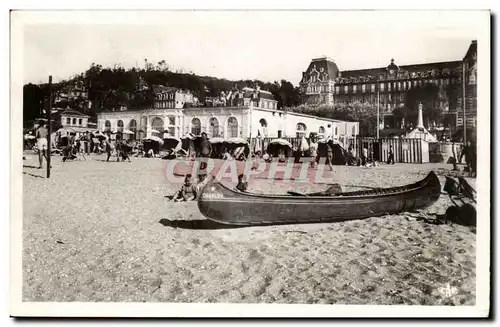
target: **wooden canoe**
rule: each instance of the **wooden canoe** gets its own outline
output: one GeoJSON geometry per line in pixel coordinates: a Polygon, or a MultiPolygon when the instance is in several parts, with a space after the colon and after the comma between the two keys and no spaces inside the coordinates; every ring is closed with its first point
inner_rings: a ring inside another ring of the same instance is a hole
{"type": "Polygon", "coordinates": [[[441,193],[440,181],[434,172],[430,172],[423,180],[405,186],[363,191],[345,192],[332,196],[318,195],[307,196],[293,195],[265,195],[243,192],[228,187],[220,183],[214,178],[207,182],[197,200],[199,210],[206,218],[220,223],[234,225],[250,225],[342,221],[366,218],[412,210],[425,207],[437,201],[441,193]]]}

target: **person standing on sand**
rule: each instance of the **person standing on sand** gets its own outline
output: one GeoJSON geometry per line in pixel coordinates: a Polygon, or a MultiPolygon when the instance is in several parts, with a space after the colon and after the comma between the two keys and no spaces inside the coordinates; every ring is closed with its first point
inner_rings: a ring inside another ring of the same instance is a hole
{"type": "Polygon", "coordinates": [[[394,158],[394,154],[393,147],[394,146],[390,145],[388,155],[388,159],[387,164],[395,164],[394,158]]]}
{"type": "Polygon", "coordinates": [[[44,122],[43,121],[37,129],[36,132],[37,145],[38,149],[39,165],[38,169],[42,168],[43,161],[43,157],[45,157],[46,162],[48,162],[47,156],[51,154],[46,153],[48,152],[48,140],[47,142],[48,131],[46,127],[44,122]]]}
{"type": "Polygon", "coordinates": [[[467,141],[467,143],[462,152],[460,158],[460,162],[463,156],[465,156],[465,162],[467,166],[470,178],[471,177],[476,173],[476,152],[475,148],[470,141],[467,141]]]}
{"type": "Polygon", "coordinates": [[[310,164],[311,167],[314,168],[316,167],[316,159],[317,155],[318,145],[315,141],[315,137],[313,136],[312,135],[310,139],[310,143],[309,147],[311,159],[310,164]]]}
{"type": "Polygon", "coordinates": [[[104,139],[105,150],[107,154],[107,160],[105,161],[109,162],[109,160],[112,154],[111,142],[110,139],[106,139],[105,141],[104,139]]]}
{"type": "Polygon", "coordinates": [[[331,140],[329,140],[326,145],[327,155],[327,156],[326,160],[331,172],[332,170],[333,172],[333,164],[332,166],[333,160],[333,141],[331,140]]]}
{"type": "Polygon", "coordinates": [[[363,148],[361,158],[361,165],[363,166],[367,166],[368,154],[368,150],[367,148],[363,148]]]}

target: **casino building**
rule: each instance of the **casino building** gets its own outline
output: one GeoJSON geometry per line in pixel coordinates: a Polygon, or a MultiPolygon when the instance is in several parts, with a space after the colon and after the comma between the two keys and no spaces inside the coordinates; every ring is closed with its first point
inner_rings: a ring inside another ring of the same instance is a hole
{"type": "Polygon", "coordinates": [[[427,84],[432,84],[438,87],[438,99],[437,106],[445,113],[451,116],[456,127],[463,125],[463,81],[465,85],[465,106],[467,126],[476,126],[477,110],[477,41],[473,40],[470,45],[465,55],[461,60],[410,65],[398,65],[392,58],[389,65],[385,67],[357,70],[340,71],[334,60],[327,57],[313,59],[304,73],[303,71],[300,85],[300,89],[306,104],[323,104],[334,105],[338,103],[367,102],[375,104],[379,101],[381,114],[389,118],[396,107],[404,105],[405,94],[415,87],[421,87],[427,84]],[[463,69],[465,69],[465,80],[463,80],[463,69]]]}
{"type": "Polygon", "coordinates": [[[330,136],[343,142],[356,137],[359,133],[359,123],[324,118],[279,110],[272,93],[261,89],[257,86],[253,88],[246,87],[242,89],[223,92],[223,96],[211,100],[213,104],[207,107],[193,106],[189,103],[176,100],[178,98],[187,101],[192,101],[188,91],[182,91],[171,88],[154,86],[155,100],[151,107],[143,109],[125,108],[118,111],[105,111],[98,114],[98,129],[102,131],[130,131],[131,138],[136,139],[153,136],[163,137],[167,135],[177,137],[182,137],[189,133],[199,135],[203,132],[207,133],[209,137],[234,138],[250,138],[259,135],[264,138],[297,137],[316,135],[325,137],[330,136]]]}

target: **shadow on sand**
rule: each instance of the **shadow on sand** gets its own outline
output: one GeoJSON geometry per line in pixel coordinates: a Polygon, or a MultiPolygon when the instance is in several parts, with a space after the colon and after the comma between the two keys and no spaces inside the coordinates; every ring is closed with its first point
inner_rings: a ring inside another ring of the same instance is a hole
{"type": "Polygon", "coordinates": [[[238,228],[251,227],[249,226],[229,225],[218,223],[214,221],[206,219],[190,220],[171,220],[163,218],[158,222],[164,226],[176,228],[198,230],[209,230],[230,229],[234,229],[238,228]]]}
{"type": "Polygon", "coordinates": [[[33,174],[31,173],[23,172],[24,175],[27,175],[38,178],[45,178],[45,177],[38,175],[33,174]]]}
{"type": "Polygon", "coordinates": [[[27,165],[23,165],[23,168],[30,168],[37,169],[38,167],[39,166],[27,165]]]}

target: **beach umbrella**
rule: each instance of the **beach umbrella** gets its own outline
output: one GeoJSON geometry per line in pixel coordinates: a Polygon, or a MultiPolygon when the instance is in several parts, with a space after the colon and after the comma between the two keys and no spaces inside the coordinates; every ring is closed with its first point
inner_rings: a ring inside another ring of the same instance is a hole
{"type": "Polygon", "coordinates": [[[147,140],[152,141],[162,144],[165,142],[160,138],[155,136],[151,136],[146,138],[143,140],[149,141],[147,140]]]}
{"type": "Polygon", "coordinates": [[[274,146],[279,145],[277,146],[289,147],[290,149],[292,148],[292,144],[286,140],[279,138],[270,141],[268,146],[272,145],[274,146]]]}
{"type": "Polygon", "coordinates": [[[133,135],[136,134],[132,131],[128,130],[123,130],[122,134],[123,133],[124,134],[133,135]]]}
{"type": "Polygon", "coordinates": [[[152,129],[151,128],[151,133],[160,133],[158,130],[152,129]]]}
{"type": "Polygon", "coordinates": [[[180,139],[176,137],[171,136],[167,136],[163,138],[163,148],[166,149],[172,149],[177,150],[181,147],[181,143],[182,143],[180,139]]]}
{"type": "Polygon", "coordinates": [[[293,148],[291,143],[283,139],[278,138],[280,139],[275,139],[269,142],[267,146],[267,152],[271,154],[277,154],[282,150],[284,150],[287,154],[293,148]]]}
{"type": "Polygon", "coordinates": [[[222,138],[218,137],[214,137],[214,138],[209,139],[210,143],[213,144],[221,144],[225,142],[226,141],[222,138]]]}
{"type": "Polygon", "coordinates": [[[248,141],[247,140],[242,138],[239,138],[235,137],[237,138],[230,138],[226,140],[225,139],[225,143],[237,145],[248,145],[248,141]]]}
{"type": "Polygon", "coordinates": [[[35,139],[35,136],[27,134],[28,135],[24,135],[24,138],[27,139],[35,139]]]}
{"type": "Polygon", "coordinates": [[[193,140],[195,137],[195,135],[191,133],[189,133],[185,134],[182,138],[185,139],[189,139],[193,140]]]}

